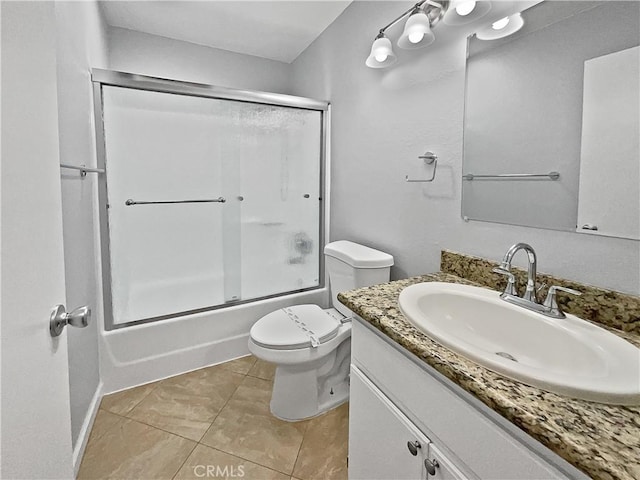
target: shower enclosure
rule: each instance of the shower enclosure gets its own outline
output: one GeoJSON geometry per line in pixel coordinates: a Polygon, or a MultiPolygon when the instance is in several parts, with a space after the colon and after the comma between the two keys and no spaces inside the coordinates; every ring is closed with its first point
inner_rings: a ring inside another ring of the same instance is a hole
{"type": "Polygon", "coordinates": [[[106,170],[99,183],[105,323],[108,330],[322,287],[324,279],[321,247],[324,243],[323,190],[328,103],[291,96],[229,89],[94,69],[93,73],[99,167],[106,170]]]}

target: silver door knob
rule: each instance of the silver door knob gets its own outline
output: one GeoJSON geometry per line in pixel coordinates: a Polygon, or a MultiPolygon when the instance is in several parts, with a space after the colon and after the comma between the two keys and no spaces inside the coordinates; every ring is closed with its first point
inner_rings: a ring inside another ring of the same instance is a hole
{"type": "Polygon", "coordinates": [[[429,475],[435,475],[436,473],[436,469],[439,468],[439,464],[437,460],[433,460],[425,459],[424,464],[429,475]]]}
{"type": "Polygon", "coordinates": [[[63,305],[56,305],[51,314],[49,327],[51,336],[56,337],[60,335],[67,324],[76,327],[83,328],[88,325],[91,315],[91,311],[89,307],[85,306],[79,307],[68,313],[63,305]]]}

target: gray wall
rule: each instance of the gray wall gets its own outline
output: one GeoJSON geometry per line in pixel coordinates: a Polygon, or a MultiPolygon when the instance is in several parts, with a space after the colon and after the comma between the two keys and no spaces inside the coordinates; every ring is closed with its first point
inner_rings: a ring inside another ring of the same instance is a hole
{"type": "Polygon", "coordinates": [[[110,69],[120,71],[209,84],[233,88],[266,91],[278,93],[288,93],[290,89],[290,64],[236,53],[163,37],[115,27],[109,27],[108,42],[110,69]]]}
{"type": "MultiPolygon", "coordinates": [[[[100,382],[98,341],[101,305],[97,288],[97,254],[94,215],[94,201],[97,177],[94,173],[81,178],[78,171],[62,170],[62,194],[66,287],[66,308],[71,309],[86,304],[93,310],[93,317],[88,327],[83,329],[67,328],[68,343],[72,436],[74,448],[100,382]]],[[[97,4],[93,2],[56,2],[58,102],[60,158],[61,163],[96,166],[90,67],[106,67],[106,40],[105,27],[100,18],[97,4]]]]}
{"type": "MultiPolygon", "coordinates": [[[[461,26],[456,32],[457,38],[442,42],[444,26],[435,27],[436,44],[418,51],[397,51],[399,62],[389,70],[368,69],[364,64],[377,30],[399,14],[406,5],[393,2],[354,2],[293,64],[294,94],[329,99],[332,103],[332,174],[331,239],[351,239],[379,248],[394,255],[396,263],[392,270],[393,279],[439,270],[440,251],[445,248],[498,260],[511,244],[522,241],[532,244],[539,255],[539,270],[587,283],[638,294],[640,290],[640,242],[539,229],[478,222],[465,223],[460,216],[465,78],[466,32],[461,26]],[[413,184],[403,181],[406,174],[415,177],[431,173],[417,159],[427,148],[440,155],[436,182],[429,184],[413,184]]],[[[396,38],[400,26],[389,33],[396,38]]]]}

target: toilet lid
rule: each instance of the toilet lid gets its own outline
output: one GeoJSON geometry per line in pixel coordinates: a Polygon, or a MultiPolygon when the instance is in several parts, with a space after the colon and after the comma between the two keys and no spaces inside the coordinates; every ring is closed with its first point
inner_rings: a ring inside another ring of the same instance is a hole
{"type": "Polygon", "coordinates": [[[339,321],[316,305],[297,305],[299,306],[288,307],[275,311],[263,317],[251,327],[250,336],[254,342],[266,348],[277,349],[299,349],[312,346],[316,347],[336,336],[340,325],[339,321]]]}

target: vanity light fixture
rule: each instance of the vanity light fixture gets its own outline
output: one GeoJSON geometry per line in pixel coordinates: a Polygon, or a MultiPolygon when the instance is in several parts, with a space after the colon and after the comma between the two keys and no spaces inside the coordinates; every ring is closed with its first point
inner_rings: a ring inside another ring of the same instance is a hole
{"type": "Polygon", "coordinates": [[[476,37],[481,40],[493,40],[506,37],[520,30],[524,26],[524,21],[520,13],[517,13],[496,21],[491,25],[480,30],[476,33],[476,37]]]}
{"type": "Polygon", "coordinates": [[[385,34],[386,30],[395,25],[409,15],[402,34],[398,41],[398,47],[405,49],[414,49],[423,47],[432,43],[435,39],[432,29],[444,15],[449,5],[449,0],[442,0],[438,2],[431,0],[421,0],[390,23],[380,30],[373,43],[371,52],[365,63],[369,68],[384,68],[393,64],[397,59],[393,51],[391,42],[385,34]]]}
{"type": "Polygon", "coordinates": [[[398,47],[405,49],[412,49],[421,48],[430,44],[435,40],[435,37],[431,30],[431,25],[428,17],[422,7],[417,7],[409,17],[405,25],[404,31],[398,41],[398,47]]]}
{"type": "Polygon", "coordinates": [[[448,25],[455,26],[464,25],[472,22],[486,15],[491,9],[491,1],[460,0],[453,0],[451,5],[447,10],[443,18],[443,22],[448,25]]]}
{"type": "Polygon", "coordinates": [[[397,61],[397,58],[393,51],[391,42],[381,30],[379,34],[374,41],[372,47],[371,52],[366,61],[366,65],[371,68],[384,68],[393,64],[397,61]]]}

